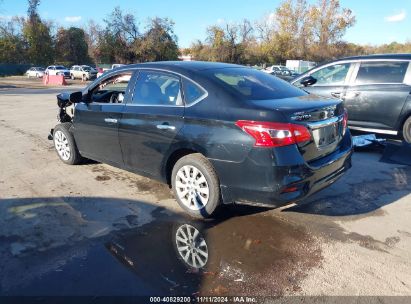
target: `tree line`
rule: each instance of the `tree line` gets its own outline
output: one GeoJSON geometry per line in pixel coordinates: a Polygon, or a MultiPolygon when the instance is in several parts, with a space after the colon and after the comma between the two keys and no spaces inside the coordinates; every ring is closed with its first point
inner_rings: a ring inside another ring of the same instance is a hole
{"type": "Polygon", "coordinates": [[[246,19],[239,22],[222,22],[207,27],[206,39],[194,41],[189,48],[179,50],[177,37],[174,31],[174,22],[168,18],[150,18],[142,29],[135,15],[123,12],[118,6],[99,24],[92,20],[82,27],[59,27],[53,20],[44,20],[39,16],[38,9],[41,0],[28,0],[27,17],[15,17],[0,22],[0,63],[47,65],[53,63],[68,65],[74,64],[125,63],[170,60],[176,60],[180,54],[193,56],[196,60],[215,61],[244,64],[283,63],[288,59],[298,59],[320,62],[351,55],[358,55],[374,53],[386,53],[411,52],[411,42],[403,43],[393,43],[377,46],[361,45],[347,42],[343,39],[347,29],[355,24],[356,18],[350,9],[341,7],[339,0],[319,0],[312,5],[306,0],[283,0],[274,12],[258,20],[253,21],[246,19]]]}
{"type": "Polygon", "coordinates": [[[177,60],[179,53],[177,37],[174,33],[174,22],[170,19],[157,17],[149,19],[144,29],[139,29],[139,24],[135,16],[124,12],[117,6],[103,21],[103,25],[98,24],[91,19],[85,27],[71,27],[67,28],[59,27],[52,21],[46,21],[41,18],[38,13],[39,0],[28,0],[27,17],[16,17],[0,22],[0,63],[44,65],[55,63],[69,66],[73,64],[126,63],[168,60],[177,60]]]}
{"type": "Polygon", "coordinates": [[[379,46],[361,45],[347,42],[343,40],[346,30],[356,24],[356,18],[350,9],[341,7],[339,0],[319,0],[314,4],[310,4],[305,0],[284,0],[275,11],[259,20],[251,21],[247,19],[233,23],[224,23],[208,26],[205,40],[199,40],[192,43],[191,47],[183,50],[183,54],[190,54],[198,60],[217,61],[246,64],[277,63],[285,63],[286,59],[306,60],[318,62],[322,62],[347,56],[377,53],[386,53],[411,52],[411,41],[403,44],[395,42],[379,46]]]}

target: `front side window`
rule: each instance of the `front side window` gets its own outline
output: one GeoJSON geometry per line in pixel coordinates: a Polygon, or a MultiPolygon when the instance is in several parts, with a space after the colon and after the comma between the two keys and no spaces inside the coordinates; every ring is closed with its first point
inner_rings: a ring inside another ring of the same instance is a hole
{"type": "Polygon", "coordinates": [[[183,105],[180,87],[180,81],[179,77],[173,75],[160,72],[144,71],[140,71],[137,83],[135,87],[132,102],[133,104],[144,105],[164,106],[167,105],[181,106],[183,105]]]}
{"type": "Polygon", "coordinates": [[[128,85],[132,76],[132,72],[125,72],[123,73],[117,74],[103,80],[89,93],[89,97],[91,102],[107,103],[123,103],[128,85]]]}
{"type": "Polygon", "coordinates": [[[399,62],[393,61],[391,62],[362,62],[359,69],[356,80],[355,79],[355,84],[362,84],[385,83],[402,83],[404,79],[409,63],[407,62],[399,62]]]}
{"type": "Polygon", "coordinates": [[[347,64],[338,64],[325,67],[311,74],[311,76],[317,80],[318,81],[314,84],[317,85],[343,85],[347,76],[350,67],[350,63],[345,63],[347,64]]]}

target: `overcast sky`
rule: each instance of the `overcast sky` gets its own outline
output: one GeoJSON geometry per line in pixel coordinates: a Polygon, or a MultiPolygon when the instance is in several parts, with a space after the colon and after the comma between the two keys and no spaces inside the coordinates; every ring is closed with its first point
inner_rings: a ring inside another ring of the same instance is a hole
{"type": "MultiPolygon", "coordinates": [[[[179,39],[179,47],[188,47],[194,39],[204,39],[207,26],[218,23],[236,21],[246,18],[256,20],[272,13],[281,1],[277,0],[178,0],[171,1],[163,0],[150,1],[146,0],[119,0],[115,1],[99,0],[41,0],[39,11],[43,18],[56,20],[62,26],[79,26],[86,23],[90,18],[100,23],[115,6],[119,6],[125,11],[136,15],[143,25],[148,17],[169,17],[175,21],[175,32],[179,39]]],[[[393,41],[404,42],[411,39],[411,0],[341,0],[341,5],[351,9],[357,18],[356,26],[348,30],[344,39],[351,42],[366,44],[374,44],[389,43],[393,41]]],[[[7,19],[14,15],[25,15],[27,8],[27,0],[4,0],[0,5],[0,18],[7,19]]]]}

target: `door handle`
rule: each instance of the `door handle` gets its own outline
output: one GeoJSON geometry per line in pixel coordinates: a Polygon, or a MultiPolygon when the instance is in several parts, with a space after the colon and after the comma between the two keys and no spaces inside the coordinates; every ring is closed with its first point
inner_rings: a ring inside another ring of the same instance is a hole
{"type": "Polygon", "coordinates": [[[331,92],[331,95],[336,98],[341,98],[342,94],[341,92],[331,92]]]}
{"type": "Polygon", "coordinates": [[[119,121],[118,120],[114,118],[106,118],[103,120],[107,123],[110,123],[115,124],[119,121]]]}
{"type": "Polygon", "coordinates": [[[165,130],[170,130],[174,131],[176,129],[175,126],[174,126],[167,124],[162,124],[155,126],[158,128],[156,129],[165,130]]]}

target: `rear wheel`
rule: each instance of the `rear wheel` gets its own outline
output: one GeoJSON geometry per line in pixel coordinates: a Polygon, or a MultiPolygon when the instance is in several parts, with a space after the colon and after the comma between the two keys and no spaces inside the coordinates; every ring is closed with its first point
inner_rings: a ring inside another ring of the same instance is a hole
{"type": "Polygon", "coordinates": [[[69,130],[71,126],[71,123],[63,123],[56,126],[53,133],[53,138],[55,149],[60,159],[65,163],[70,165],[74,165],[78,164],[83,160],[76,146],[74,138],[72,134],[69,130]]]}
{"type": "Polygon", "coordinates": [[[408,143],[411,143],[411,116],[409,117],[408,117],[404,123],[403,128],[403,132],[402,130],[404,140],[408,143]]]}
{"type": "Polygon", "coordinates": [[[221,202],[220,186],[218,177],[211,163],[202,155],[198,153],[194,153],[183,157],[176,162],[172,172],[172,187],[178,203],[190,215],[197,218],[206,218],[212,215],[221,202]]]}

